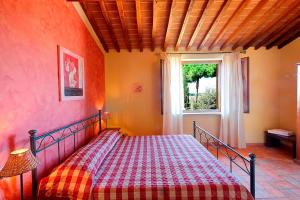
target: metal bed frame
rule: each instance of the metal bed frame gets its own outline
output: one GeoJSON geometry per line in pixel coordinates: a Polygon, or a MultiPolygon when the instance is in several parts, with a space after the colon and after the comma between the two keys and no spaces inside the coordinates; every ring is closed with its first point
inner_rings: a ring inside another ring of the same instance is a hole
{"type": "Polygon", "coordinates": [[[232,172],[233,166],[232,164],[234,164],[247,174],[250,176],[250,191],[253,197],[255,198],[255,169],[256,155],[252,153],[249,154],[249,158],[247,158],[242,155],[234,149],[228,145],[221,141],[213,135],[204,129],[198,126],[194,120],[193,123],[193,137],[196,139],[208,149],[209,149],[209,145],[216,150],[216,154],[217,160],[219,157],[219,153],[221,153],[230,160],[230,172],[232,172]]]}
{"type": "MultiPolygon", "coordinates": [[[[88,128],[92,128],[94,135],[95,133],[95,124],[99,123],[98,124],[99,130],[98,135],[102,131],[101,118],[101,110],[98,110],[98,113],[83,119],[57,129],[44,133],[40,135],[37,135],[37,130],[29,130],[30,140],[30,147],[33,154],[36,157],[38,153],[56,144],[57,144],[57,157],[59,165],[61,161],[61,142],[70,137],[73,136],[73,152],[77,151],[76,150],[76,134],[84,132],[84,140],[86,144],[87,137],[86,132],[88,128]]],[[[32,170],[32,196],[35,198],[38,184],[37,168],[32,170]]]]}
{"type": "MultiPolygon", "coordinates": [[[[93,134],[95,134],[95,124],[99,123],[98,124],[99,130],[98,134],[102,131],[101,118],[102,120],[101,110],[99,110],[98,113],[78,121],[54,130],[44,133],[40,135],[37,135],[37,130],[29,130],[30,140],[30,147],[33,154],[36,157],[38,153],[54,145],[57,145],[57,154],[58,164],[60,164],[62,160],[61,157],[61,142],[70,137],[73,137],[73,152],[77,151],[76,150],[76,134],[84,132],[84,140],[86,144],[87,137],[86,133],[87,129],[91,127],[93,131],[93,134]]],[[[218,139],[207,131],[197,126],[195,121],[193,121],[193,135],[195,139],[199,139],[198,141],[204,145],[203,143],[206,142],[206,148],[208,149],[210,144],[217,151],[217,158],[219,158],[219,153],[224,154],[230,161],[230,172],[232,172],[232,162],[250,176],[250,188],[252,196],[255,197],[255,162],[256,158],[255,154],[249,154],[250,159],[243,156],[235,150],[218,139]],[[243,165],[240,165],[236,160],[241,159],[243,165]]],[[[37,168],[32,171],[32,196],[36,196],[36,193],[38,185],[38,181],[37,168]]]]}

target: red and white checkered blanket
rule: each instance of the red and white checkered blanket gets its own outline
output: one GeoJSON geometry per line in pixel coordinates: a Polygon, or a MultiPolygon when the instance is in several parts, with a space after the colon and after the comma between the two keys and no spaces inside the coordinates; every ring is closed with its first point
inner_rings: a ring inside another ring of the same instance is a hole
{"type": "Polygon", "coordinates": [[[93,186],[95,181],[95,177],[96,173],[106,156],[122,136],[118,131],[106,131],[93,140],[88,144],[76,152],[64,162],[52,171],[50,175],[40,181],[38,195],[40,199],[45,198],[63,197],[70,199],[90,199],[93,186]]]}
{"type": "Polygon", "coordinates": [[[249,191],[212,156],[208,151],[191,136],[185,135],[180,136],[148,136],[126,137],[121,138],[115,147],[107,156],[103,162],[97,173],[97,181],[93,191],[93,195],[94,199],[179,199],[244,199],[246,200],[253,199],[249,191]]]}
{"type": "Polygon", "coordinates": [[[119,134],[112,134],[106,135],[104,134],[80,150],[59,166],[47,177],[41,181],[39,189],[39,197],[66,197],[70,199],[102,199],[106,200],[111,199],[199,199],[243,199],[248,200],[253,199],[248,190],[231,174],[200,144],[195,139],[188,135],[174,136],[151,136],[123,137],[119,134]]]}

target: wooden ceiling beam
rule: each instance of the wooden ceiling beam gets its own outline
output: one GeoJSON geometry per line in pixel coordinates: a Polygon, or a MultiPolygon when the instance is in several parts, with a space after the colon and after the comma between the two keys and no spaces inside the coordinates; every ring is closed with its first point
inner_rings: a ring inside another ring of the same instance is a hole
{"type": "Polygon", "coordinates": [[[298,32],[294,32],[294,34],[278,45],[278,49],[280,49],[287,45],[299,37],[300,37],[300,30],[296,31],[298,32]]]}
{"type": "Polygon", "coordinates": [[[135,0],[136,11],[137,25],[138,38],[139,42],[138,42],[140,49],[141,53],[143,50],[143,36],[142,23],[141,8],[140,0],[135,0]]]}
{"type": "Polygon", "coordinates": [[[292,18],[292,19],[287,22],[289,23],[285,23],[280,27],[275,30],[274,30],[268,34],[266,34],[262,40],[255,46],[255,50],[259,49],[260,47],[269,45],[270,44],[279,37],[284,34],[287,30],[300,22],[300,16],[296,15],[292,18]]]}
{"type": "Polygon", "coordinates": [[[300,24],[300,22],[297,23],[293,26],[292,26],[287,29],[285,29],[285,31],[276,37],[277,38],[273,40],[270,44],[266,45],[266,48],[269,49],[273,47],[273,46],[277,46],[282,43],[287,39],[285,38],[289,38],[291,34],[292,35],[299,30],[300,24]]]}
{"type": "Polygon", "coordinates": [[[131,52],[132,49],[131,46],[130,42],[129,37],[128,29],[126,25],[125,18],[123,2],[123,0],[116,0],[117,7],[120,20],[121,21],[122,31],[125,43],[129,52],[131,52]]]}
{"type": "Polygon", "coordinates": [[[201,50],[202,46],[204,46],[213,32],[214,32],[218,24],[220,19],[224,14],[232,1],[233,0],[224,0],[224,1],[217,13],[209,27],[204,36],[200,42],[197,48],[197,50],[201,50]]]}
{"type": "Polygon", "coordinates": [[[155,45],[155,40],[157,29],[157,2],[158,4],[157,0],[153,0],[153,17],[152,21],[153,19],[152,28],[152,51],[156,50],[155,49],[156,43],[155,45]]]}
{"type": "Polygon", "coordinates": [[[193,45],[198,34],[200,29],[201,29],[204,22],[204,20],[207,14],[208,10],[211,6],[213,4],[213,0],[206,0],[203,5],[202,12],[200,13],[200,17],[198,23],[195,28],[193,32],[193,34],[189,41],[187,46],[186,47],[187,50],[189,50],[192,46],[193,45]]]}
{"type": "Polygon", "coordinates": [[[164,51],[166,51],[168,43],[168,39],[167,35],[168,36],[170,24],[171,24],[173,19],[174,13],[174,8],[176,3],[174,1],[176,0],[171,0],[171,2],[170,9],[168,9],[169,11],[168,17],[168,21],[165,34],[164,37],[164,43],[162,49],[164,51]]]}
{"type": "Polygon", "coordinates": [[[185,16],[180,29],[180,33],[179,33],[175,47],[175,50],[179,50],[178,49],[181,43],[183,36],[185,32],[191,11],[194,4],[195,0],[190,0],[189,3],[188,7],[185,11],[185,15],[183,16],[185,16]]]}
{"type": "Polygon", "coordinates": [[[257,49],[263,46],[269,48],[273,46],[282,47],[297,37],[300,23],[300,0],[254,0],[217,0],[179,0],[181,8],[178,7],[177,0],[151,0],[144,3],[145,0],[131,0],[127,7],[127,0],[77,0],[80,4],[91,24],[105,51],[107,52],[111,49],[119,50],[125,47],[130,52],[134,47],[142,51],[146,44],[153,50],[158,46],[164,50],[171,48],[171,41],[176,51],[181,48],[184,42],[184,48],[189,48],[206,49],[210,50],[219,45],[221,50],[227,47],[233,45],[233,49],[240,47],[246,48],[253,46],[257,49]],[[179,9],[182,11],[180,16],[175,12],[179,9]],[[149,35],[143,31],[150,29],[149,35]],[[114,26],[120,27],[119,33],[114,26]],[[164,22],[165,26],[160,26],[160,22],[164,22]],[[199,11],[194,14],[196,6],[199,11]],[[127,19],[127,11],[130,17],[132,17],[127,19]],[[176,27],[173,26],[176,19],[176,27]],[[133,46],[133,42],[138,45],[133,46]],[[188,38],[184,37],[188,34],[188,38]],[[192,22],[193,27],[190,26],[192,22]]]}
{"type": "Polygon", "coordinates": [[[115,48],[117,52],[120,52],[120,48],[114,32],[113,31],[112,24],[109,17],[106,7],[105,2],[105,0],[99,0],[100,10],[101,8],[102,14],[103,16],[105,20],[104,20],[107,26],[112,40],[115,48]]]}
{"type": "Polygon", "coordinates": [[[268,1],[269,0],[261,0],[248,15],[242,22],[242,23],[238,25],[236,29],[230,35],[220,46],[220,50],[224,50],[226,48],[230,41],[231,41],[238,36],[243,29],[244,26],[257,14],[263,7],[268,1]]]}
{"type": "Polygon", "coordinates": [[[102,45],[104,50],[107,52],[109,52],[109,49],[105,41],[103,36],[102,35],[96,22],[95,21],[94,17],[87,11],[85,3],[81,2],[80,3],[80,4],[87,17],[88,18],[90,23],[91,23],[92,27],[94,30],[94,31],[99,39],[102,45]]]}
{"type": "Polygon", "coordinates": [[[240,16],[240,15],[243,11],[245,7],[249,4],[251,0],[244,0],[246,1],[242,1],[226,23],[221,29],[215,38],[211,43],[208,48],[208,50],[211,50],[212,49],[214,44],[220,39],[220,36],[222,36],[224,32],[230,23],[237,20],[240,16]]]}
{"type": "MultiPolygon", "coordinates": [[[[283,14],[275,16],[274,20],[273,18],[271,22],[265,26],[258,32],[257,32],[253,35],[251,40],[245,44],[243,48],[245,50],[254,45],[258,42],[256,41],[260,41],[265,37],[266,33],[274,27],[276,27],[276,23],[277,25],[279,20],[280,21],[282,18],[282,16],[287,16],[296,9],[297,9],[297,7],[300,3],[300,1],[299,0],[295,0],[294,2],[290,4],[283,14]]],[[[276,9],[277,7],[273,8],[276,9]]],[[[281,5],[280,3],[279,7],[281,5]]]]}
{"type": "Polygon", "coordinates": [[[233,45],[232,50],[234,50],[240,46],[242,46],[245,50],[245,45],[249,42],[248,38],[252,38],[253,35],[256,36],[256,32],[260,30],[265,26],[266,22],[267,21],[275,14],[277,9],[279,9],[284,2],[285,0],[278,0],[265,12],[264,13],[262,17],[260,17],[260,19],[255,21],[254,26],[253,24],[254,29],[246,31],[246,32],[240,40],[233,45]]]}

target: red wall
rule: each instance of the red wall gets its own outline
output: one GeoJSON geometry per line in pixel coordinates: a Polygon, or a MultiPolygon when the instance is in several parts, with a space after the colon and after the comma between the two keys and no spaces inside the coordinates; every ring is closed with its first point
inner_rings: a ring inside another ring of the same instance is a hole
{"type": "MultiPolygon", "coordinates": [[[[2,168],[6,160],[9,153],[16,148],[29,147],[29,136],[27,132],[30,129],[36,129],[40,132],[44,132],[51,129],[64,125],[94,113],[104,104],[104,57],[81,20],[79,16],[71,3],[64,0],[2,0],[0,3],[0,168],[2,168]],[[78,101],[69,101],[59,102],[59,95],[57,53],[57,45],[60,45],[83,57],[85,62],[85,82],[86,96],[84,100],[78,101]]],[[[19,198],[19,177],[0,179],[0,199],[15,199],[19,198]]],[[[31,173],[26,173],[25,178],[25,192],[27,196],[31,194],[31,173]]]]}

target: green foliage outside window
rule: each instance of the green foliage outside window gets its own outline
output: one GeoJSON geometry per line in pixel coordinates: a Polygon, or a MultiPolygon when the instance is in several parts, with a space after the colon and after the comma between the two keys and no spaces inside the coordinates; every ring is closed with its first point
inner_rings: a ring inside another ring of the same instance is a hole
{"type": "Polygon", "coordinates": [[[183,72],[184,100],[184,105],[186,110],[191,110],[189,109],[195,110],[199,109],[202,110],[213,109],[217,109],[217,96],[216,89],[210,89],[205,91],[207,92],[200,94],[199,93],[199,82],[201,78],[211,78],[216,77],[217,68],[217,64],[184,64],[183,67],[183,72]],[[196,94],[190,94],[189,91],[188,83],[192,83],[195,82],[196,92],[196,94]]]}

